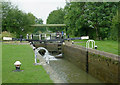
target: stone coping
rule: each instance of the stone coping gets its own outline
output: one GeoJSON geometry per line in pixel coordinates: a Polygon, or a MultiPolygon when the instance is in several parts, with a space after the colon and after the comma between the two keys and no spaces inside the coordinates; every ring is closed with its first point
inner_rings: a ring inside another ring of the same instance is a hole
{"type": "MultiPolygon", "coordinates": [[[[112,59],[116,60],[120,62],[120,56],[118,56],[118,55],[106,52],[97,50],[95,49],[88,48],[88,52],[90,52],[96,54],[105,56],[112,59]]],[[[87,49],[85,47],[78,45],[71,44],[71,42],[65,42],[66,47],[67,46],[70,46],[74,48],[81,49],[85,51],[87,51],[87,49]]]]}

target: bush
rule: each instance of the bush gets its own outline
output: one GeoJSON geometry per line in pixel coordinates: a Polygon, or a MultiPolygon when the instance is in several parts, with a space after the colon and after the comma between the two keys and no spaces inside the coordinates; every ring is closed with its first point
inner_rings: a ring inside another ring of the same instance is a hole
{"type": "Polygon", "coordinates": [[[2,36],[0,38],[6,37],[10,37],[14,38],[17,37],[13,34],[9,32],[5,31],[3,33],[2,31],[2,36]]]}

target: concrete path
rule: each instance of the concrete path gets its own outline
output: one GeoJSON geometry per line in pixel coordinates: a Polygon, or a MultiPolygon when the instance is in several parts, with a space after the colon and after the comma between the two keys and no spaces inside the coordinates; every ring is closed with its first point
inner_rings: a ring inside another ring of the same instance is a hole
{"type": "MultiPolygon", "coordinates": [[[[51,81],[52,79],[54,83],[65,83],[53,69],[52,70],[51,64],[48,65],[43,57],[38,53],[37,55],[37,59],[39,59],[39,63],[36,64],[38,65],[42,65],[43,67],[49,75],[51,79],[51,81]]],[[[33,48],[33,45],[30,46],[33,48]]]]}

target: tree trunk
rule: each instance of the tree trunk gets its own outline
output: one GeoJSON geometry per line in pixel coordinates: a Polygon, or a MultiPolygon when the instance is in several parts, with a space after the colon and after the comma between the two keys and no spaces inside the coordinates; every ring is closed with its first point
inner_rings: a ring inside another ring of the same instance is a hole
{"type": "Polygon", "coordinates": [[[97,36],[96,40],[99,40],[98,32],[98,28],[96,27],[95,26],[96,32],[96,38],[97,36]]]}

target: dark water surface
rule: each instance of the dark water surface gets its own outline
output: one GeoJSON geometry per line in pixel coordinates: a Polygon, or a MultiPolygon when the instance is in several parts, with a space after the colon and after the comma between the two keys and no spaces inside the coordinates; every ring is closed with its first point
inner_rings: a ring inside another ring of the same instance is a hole
{"type": "Polygon", "coordinates": [[[56,61],[50,61],[50,65],[52,68],[59,76],[64,82],[69,83],[102,83],[100,81],[93,77],[89,74],[88,74],[84,71],[79,68],[72,63],[63,58],[60,59],[56,61]]]}

